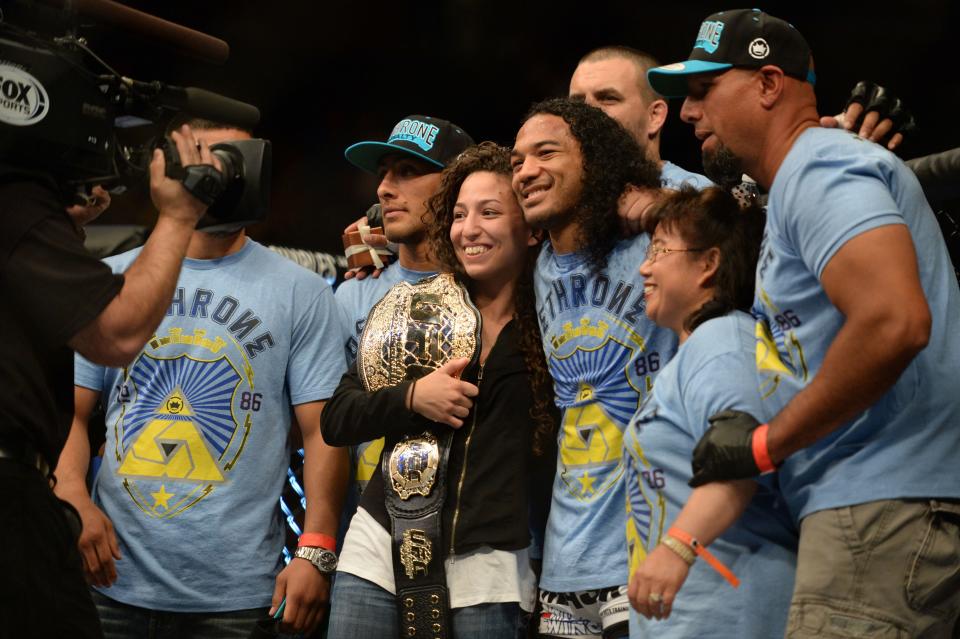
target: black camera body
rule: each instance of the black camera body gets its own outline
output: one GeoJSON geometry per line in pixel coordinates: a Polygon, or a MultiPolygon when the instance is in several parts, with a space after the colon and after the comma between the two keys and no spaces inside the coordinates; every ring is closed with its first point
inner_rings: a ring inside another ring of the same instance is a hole
{"type": "Polygon", "coordinates": [[[209,232],[229,232],[264,219],[269,209],[269,198],[271,178],[272,148],[268,139],[245,139],[211,145],[211,153],[220,160],[221,171],[208,171],[200,180],[191,180],[181,163],[175,145],[169,140],[165,140],[162,147],[164,153],[167,176],[184,182],[185,186],[198,198],[210,204],[207,212],[196,227],[209,232]]]}
{"type": "MultiPolygon", "coordinates": [[[[83,40],[77,37],[47,38],[0,21],[0,165],[5,169],[50,175],[69,199],[97,184],[118,191],[148,179],[148,169],[153,150],[167,142],[163,135],[170,122],[180,113],[250,129],[259,119],[257,108],[204,90],[136,81],[118,75],[90,51],[83,40]]],[[[230,230],[265,219],[269,206],[271,149],[267,140],[247,140],[213,146],[225,171],[210,176],[219,186],[199,227],[208,230],[230,230]]],[[[168,162],[168,176],[184,180],[168,162]]]]}
{"type": "Polygon", "coordinates": [[[82,53],[17,35],[9,29],[0,27],[0,157],[5,164],[49,174],[59,183],[70,185],[96,184],[115,185],[122,179],[116,163],[117,145],[114,122],[120,114],[122,97],[114,83],[103,80],[83,64],[82,53]]]}

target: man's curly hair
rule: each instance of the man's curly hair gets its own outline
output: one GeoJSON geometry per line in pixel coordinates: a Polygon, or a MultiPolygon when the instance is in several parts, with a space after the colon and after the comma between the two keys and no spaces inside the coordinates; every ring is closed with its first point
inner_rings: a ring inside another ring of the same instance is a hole
{"type": "MultiPolygon", "coordinates": [[[[425,221],[427,225],[431,250],[442,270],[453,272],[470,286],[470,281],[456,255],[450,236],[455,206],[463,183],[470,174],[483,171],[506,177],[509,183],[512,174],[509,149],[490,142],[482,142],[463,151],[442,173],[440,189],[429,199],[425,221]]],[[[556,433],[557,421],[553,407],[553,396],[552,380],[547,370],[541,335],[535,308],[535,296],[533,286],[533,274],[540,247],[540,243],[528,248],[523,272],[519,274],[514,301],[514,318],[518,323],[520,348],[528,370],[533,401],[530,418],[535,422],[532,445],[534,455],[540,455],[549,450],[556,433]]]]}
{"type": "Polygon", "coordinates": [[[618,201],[628,185],[644,188],[660,188],[660,168],[645,157],[637,141],[615,120],[597,108],[569,98],[554,98],[534,104],[523,119],[523,123],[537,115],[546,114],[558,116],[566,122],[572,135],[579,145],[583,163],[582,191],[576,214],[580,230],[579,250],[587,253],[592,268],[598,270],[605,267],[607,256],[622,236],[618,211],[618,201]]]}

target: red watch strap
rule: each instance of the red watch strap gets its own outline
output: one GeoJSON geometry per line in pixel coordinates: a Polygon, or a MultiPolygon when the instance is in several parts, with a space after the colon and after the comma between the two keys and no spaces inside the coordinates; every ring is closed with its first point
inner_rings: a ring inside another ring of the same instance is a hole
{"type": "Polygon", "coordinates": [[[299,536],[298,547],[318,547],[335,552],[336,550],[336,540],[331,536],[320,533],[304,533],[299,536]]]}
{"type": "Polygon", "coordinates": [[[674,538],[690,547],[697,555],[701,557],[735,588],[739,586],[740,580],[721,562],[701,544],[698,540],[688,533],[676,527],[672,527],[667,531],[667,535],[674,538]]]}
{"type": "Polygon", "coordinates": [[[752,451],[754,460],[762,474],[773,472],[776,470],[776,466],[772,461],[767,447],[769,426],[768,424],[762,424],[753,431],[752,438],[752,451]]]}

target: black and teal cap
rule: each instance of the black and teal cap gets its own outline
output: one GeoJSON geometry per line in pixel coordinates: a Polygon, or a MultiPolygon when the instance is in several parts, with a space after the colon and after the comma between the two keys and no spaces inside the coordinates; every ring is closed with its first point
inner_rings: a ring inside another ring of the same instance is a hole
{"type": "Polygon", "coordinates": [[[666,97],[682,97],[688,94],[687,76],[698,74],[722,72],[731,68],[759,68],[768,64],[780,67],[786,75],[815,84],[810,47],[798,30],[787,22],[756,9],[738,9],[714,13],[703,21],[688,60],[648,70],[648,81],[655,91],[666,97]]]}
{"type": "Polygon", "coordinates": [[[346,159],[355,166],[371,173],[377,173],[381,157],[393,153],[403,153],[419,158],[442,169],[463,151],[474,144],[473,138],[460,127],[446,120],[423,115],[410,115],[396,124],[386,141],[365,141],[354,144],[347,148],[344,153],[346,159]]]}

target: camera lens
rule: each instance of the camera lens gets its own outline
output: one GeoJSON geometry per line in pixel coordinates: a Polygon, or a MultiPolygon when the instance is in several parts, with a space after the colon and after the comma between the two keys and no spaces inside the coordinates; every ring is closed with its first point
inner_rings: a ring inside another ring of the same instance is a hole
{"type": "Polygon", "coordinates": [[[243,170],[244,164],[242,155],[236,150],[225,145],[212,149],[213,154],[221,161],[221,170],[225,179],[225,186],[229,186],[230,183],[243,178],[243,170]]]}

